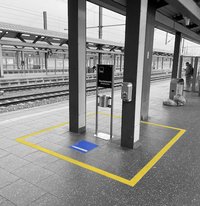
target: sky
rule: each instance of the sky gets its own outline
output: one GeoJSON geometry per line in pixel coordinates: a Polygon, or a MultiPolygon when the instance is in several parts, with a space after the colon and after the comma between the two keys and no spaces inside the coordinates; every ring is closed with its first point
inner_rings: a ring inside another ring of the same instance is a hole
{"type": "MultiPolygon", "coordinates": [[[[48,29],[61,32],[67,32],[68,25],[67,18],[67,0],[4,0],[0,0],[0,21],[15,24],[17,24],[39,28],[43,28],[43,11],[47,11],[47,21],[48,29]]],[[[125,33],[125,17],[119,14],[113,12],[103,8],[103,25],[107,27],[103,27],[103,39],[108,40],[124,43],[125,33]],[[114,25],[116,26],[109,26],[114,25]]],[[[173,52],[174,42],[174,35],[170,34],[166,34],[166,32],[156,29],[155,28],[154,39],[154,50],[169,52],[173,52]]],[[[87,36],[89,37],[98,38],[98,13],[99,7],[91,3],[87,2],[87,36]]],[[[181,51],[186,55],[200,55],[199,45],[190,42],[185,40],[183,46],[182,44],[181,51]]]]}

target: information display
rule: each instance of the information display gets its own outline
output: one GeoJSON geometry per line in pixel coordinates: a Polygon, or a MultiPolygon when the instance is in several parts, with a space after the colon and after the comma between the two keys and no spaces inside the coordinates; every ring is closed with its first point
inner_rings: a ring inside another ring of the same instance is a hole
{"type": "Polygon", "coordinates": [[[112,88],[113,74],[113,65],[97,65],[97,86],[99,87],[108,88],[112,88]]]}
{"type": "Polygon", "coordinates": [[[114,72],[113,70],[114,66],[112,65],[108,65],[100,64],[98,65],[97,66],[97,74],[96,85],[97,83],[96,90],[96,121],[95,134],[94,136],[105,140],[109,140],[113,138],[113,118],[114,92],[114,72]],[[98,132],[98,113],[99,115],[98,109],[99,107],[110,108],[110,134],[102,133],[103,132],[98,132]],[[99,87],[107,88],[111,88],[111,96],[105,95],[99,95],[99,87]]]}

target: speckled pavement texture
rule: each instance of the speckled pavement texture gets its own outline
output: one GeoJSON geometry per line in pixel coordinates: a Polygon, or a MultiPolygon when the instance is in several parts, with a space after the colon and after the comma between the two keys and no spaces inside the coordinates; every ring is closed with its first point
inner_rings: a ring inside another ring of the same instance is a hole
{"type": "MultiPolygon", "coordinates": [[[[16,138],[57,124],[63,122],[68,121],[68,101],[9,113],[1,114],[0,121],[0,205],[17,205],[21,206],[25,205],[38,206],[110,206],[118,205],[137,206],[196,206],[200,205],[200,120],[200,98],[197,93],[186,93],[187,103],[184,107],[166,107],[162,105],[162,101],[168,97],[169,81],[164,81],[151,84],[151,96],[149,116],[149,121],[152,122],[182,128],[188,130],[176,143],[133,188],[129,186],[87,170],[75,165],[17,142],[16,138]]],[[[135,150],[124,149],[120,147],[120,142],[121,122],[120,118],[114,118],[114,137],[112,141],[106,141],[94,138],[95,118],[94,114],[95,110],[95,97],[90,95],[87,99],[87,111],[89,115],[87,118],[87,132],[83,135],[76,135],[69,132],[68,125],[34,136],[30,137],[28,141],[83,162],[128,179],[133,177],[177,132],[169,129],[153,127],[154,126],[141,124],[141,140],[142,146],[135,150]],[[83,154],[68,147],[81,139],[95,143],[99,146],[88,153],[83,154]]],[[[99,119],[99,130],[102,132],[109,132],[109,116],[100,114],[99,119]]],[[[121,116],[121,108],[120,91],[115,91],[115,105],[114,112],[116,116],[121,116]]],[[[100,109],[101,112],[109,113],[109,109],[100,109]]]]}

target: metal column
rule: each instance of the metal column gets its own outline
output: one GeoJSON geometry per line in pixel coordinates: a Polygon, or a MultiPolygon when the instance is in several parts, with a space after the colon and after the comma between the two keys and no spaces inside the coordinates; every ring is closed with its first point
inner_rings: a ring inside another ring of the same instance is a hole
{"type": "Polygon", "coordinates": [[[3,65],[3,55],[2,50],[2,46],[0,43],[0,77],[3,77],[4,76],[3,65]]]}
{"type": "Polygon", "coordinates": [[[174,52],[173,60],[172,71],[172,77],[170,78],[177,78],[178,69],[179,63],[180,52],[180,48],[182,36],[180,32],[176,32],[175,37],[174,52]]]}
{"type": "MultiPolygon", "coordinates": [[[[47,12],[45,11],[43,11],[43,26],[44,30],[47,30],[47,12]]],[[[48,54],[46,53],[44,53],[45,63],[44,61],[46,73],[48,72],[48,54]]]]}
{"type": "Polygon", "coordinates": [[[141,118],[142,120],[146,120],[148,119],[149,107],[150,89],[151,75],[152,65],[153,45],[154,35],[155,19],[156,7],[155,9],[156,1],[148,1],[148,2],[147,22],[146,29],[145,48],[144,59],[144,70],[143,77],[142,96],[141,114],[141,118]]]}
{"type": "Polygon", "coordinates": [[[85,132],[86,128],[86,0],[68,0],[68,22],[69,28],[68,32],[69,44],[69,111],[70,127],[70,131],[77,133],[85,132]]]}
{"type": "Polygon", "coordinates": [[[194,59],[195,58],[191,57],[191,64],[193,68],[194,66],[194,59]]]}
{"type": "Polygon", "coordinates": [[[25,74],[25,58],[24,51],[21,51],[21,67],[22,71],[24,71],[25,74]]]}
{"type": "Polygon", "coordinates": [[[158,71],[159,67],[159,56],[157,56],[157,66],[156,68],[158,71]]]}
{"type": "Polygon", "coordinates": [[[20,69],[20,64],[19,55],[19,51],[16,51],[16,57],[15,55],[16,61],[17,70],[18,69],[20,69]]]}
{"type": "Polygon", "coordinates": [[[181,78],[182,77],[182,73],[183,61],[183,56],[181,54],[180,58],[180,62],[179,67],[178,77],[181,78]]]}
{"type": "MultiPolygon", "coordinates": [[[[102,27],[103,21],[103,15],[102,17],[103,12],[103,8],[101,7],[99,7],[99,31],[98,38],[101,39],[102,39],[103,35],[103,27],[102,29],[103,25],[102,27]]],[[[98,53],[98,64],[101,64],[102,62],[102,53],[98,53]]]]}
{"type": "Polygon", "coordinates": [[[147,10],[147,0],[133,0],[135,1],[127,0],[126,20],[125,43],[124,69],[124,77],[123,82],[129,82],[133,84],[132,97],[132,102],[123,102],[122,107],[122,118],[121,139],[121,146],[129,148],[133,148],[134,142],[139,140],[140,133],[141,105],[142,85],[144,53],[145,43],[146,18],[147,10]]]}
{"type": "Polygon", "coordinates": [[[120,55],[120,72],[122,72],[122,57],[123,57],[121,53],[120,55]]]}
{"type": "Polygon", "coordinates": [[[198,63],[198,57],[195,57],[194,64],[194,69],[192,83],[192,91],[195,92],[196,88],[197,73],[198,63]]]}

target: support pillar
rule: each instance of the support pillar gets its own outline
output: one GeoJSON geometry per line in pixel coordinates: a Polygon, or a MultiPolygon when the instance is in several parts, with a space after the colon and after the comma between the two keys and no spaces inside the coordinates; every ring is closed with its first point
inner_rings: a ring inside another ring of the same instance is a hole
{"type": "Polygon", "coordinates": [[[86,128],[86,0],[68,0],[68,22],[69,28],[68,26],[69,50],[69,108],[70,130],[71,132],[80,133],[85,132],[86,128]]]}
{"type": "MultiPolygon", "coordinates": [[[[149,1],[148,4],[147,20],[146,31],[145,45],[144,62],[143,84],[142,89],[142,96],[141,115],[141,119],[146,121],[148,119],[149,107],[150,91],[151,73],[152,67],[153,47],[154,34],[155,20],[156,9],[155,7],[156,3],[153,1],[149,1]]],[[[163,64],[163,56],[162,58],[162,66],[163,64]]]]}
{"type": "MultiPolygon", "coordinates": [[[[43,26],[44,30],[47,30],[47,12],[45,11],[43,11],[43,26]]],[[[46,74],[48,73],[48,54],[46,51],[44,54],[45,61],[44,62],[45,66],[46,74]]]]}
{"type": "Polygon", "coordinates": [[[194,59],[195,58],[191,57],[191,64],[193,68],[194,66],[194,59]]]}
{"type": "MultiPolygon", "coordinates": [[[[98,38],[101,39],[102,39],[103,35],[103,24],[102,26],[103,22],[103,15],[102,17],[103,13],[103,8],[99,6],[99,31],[98,38]]],[[[98,64],[102,64],[102,53],[98,53],[98,64]]]]}
{"type": "Polygon", "coordinates": [[[120,55],[120,72],[122,72],[122,57],[123,57],[121,53],[120,55]]]}
{"type": "Polygon", "coordinates": [[[2,46],[0,43],[0,78],[4,76],[3,63],[3,57],[2,46]]]}
{"type": "Polygon", "coordinates": [[[114,73],[116,70],[116,64],[117,66],[116,56],[117,55],[113,54],[113,61],[114,69],[114,73]]]}
{"type": "Polygon", "coordinates": [[[22,71],[26,72],[24,71],[25,69],[25,58],[24,51],[21,51],[21,67],[22,71]]]}
{"type": "Polygon", "coordinates": [[[20,69],[20,64],[19,55],[19,51],[16,51],[16,55],[15,56],[16,60],[16,64],[17,68],[15,69],[20,69]]]}
{"type": "Polygon", "coordinates": [[[158,71],[159,67],[159,56],[157,56],[157,66],[156,68],[158,71]]]}
{"type": "Polygon", "coordinates": [[[181,54],[180,58],[180,62],[179,67],[178,77],[181,78],[182,77],[182,73],[183,63],[183,56],[181,54]]]}
{"type": "Polygon", "coordinates": [[[161,64],[162,64],[161,68],[163,71],[164,67],[163,69],[164,65],[164,58],[165,57],[161,56],[161,64]]]}
{"type": "Polygon", "coordinates": [[[132,102],[123,102],[122,107],[122,117],[121,140],[121,147],[133,148],[134,142],[137,142],[139,140],[140,132],[141,106],[142,86],[143,78],[142,80],[143,74],[143,66],[144,56],[145,40],[146,20],[147,8],[147,0],[127,0],[126,20],[125,43],[124,69],[124,77],[123,82],[129,82],[133,84],[132,97],[132,102]]]}
{"type": "Polygon", "coordinates": [[[169,68],[171,69],[172,65],[172,59],[174,58],[170,58],[169,68]]]}
{"type": "Polygon", "coordinates": [[[192,83],[192,92],[195,92],[196,88],[197,73],[198,63],[198,57],[195,57],[194,64],[194,69],[192,83]]]}
{"type": "Polygon", "coordinates": [[[174,52],[173,60],[172,71],[172,77],[170,78],[177,78],[178,68],[179,64],[180,50],[181,41],[182,37],[181,32],[176,32],[175,37],[174,52]]]}

